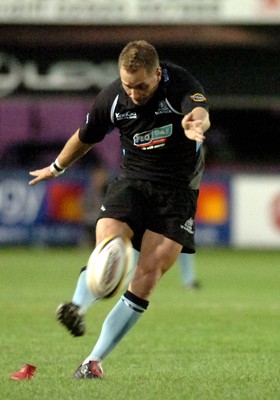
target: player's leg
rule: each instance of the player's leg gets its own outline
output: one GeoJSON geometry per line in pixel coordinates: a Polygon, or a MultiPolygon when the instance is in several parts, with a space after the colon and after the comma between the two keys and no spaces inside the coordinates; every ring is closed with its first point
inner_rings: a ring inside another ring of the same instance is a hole
{"type": "Polygon", "coordinates": [[[81,270],[71,302],[65,302],[59,305],[56,311],[56,315],[59,322],[67,328],[74,337],[85,335],[85,326],[84,317],[87,310],[91,305],[100,299],[96,296],[88,289],[86,281],[86,267],[81,269],[81,270]]]}
{"type": "MultiPolygon", "coordinates": [[[[86,280],[86,267],[85,267],[81,269],[81,270],[77,283],[72,299],[72,303],[78,306],[79,306],[79,310],[80,314],[85,315],[86,312],[90,306],[99,300],[100,300],[98,296],[94,295],[88,288],[86,280]]],[[[139,252],[137,250],[133,249],[132,248],[133,256],[133,263],[136,264],[139,256],[139,252]]]]}
{"type": "Polygon", "coordinates": [[[77,305],[81,308],[80,309],[81,314],[85,314],[88,308],[94,303],[99,300],[99,297],[93,294],[88,288],[86,280],[86,267],[82,268],[80,273],[74,293],[72,299],[72,303],[77,305]]]}
{"type": "MultiPolygon", "coordinates": [[[[65,302],[59,305],[56,311],[56,315],[59,322],[66,327],[69,332],[75,337],[85,335],[85,324],[84,319],[86,312],[90,306],[98,301],[99,297],[95,295],[88,289],[86,281],[86,266],[81,271],[77,282],[73,297],[71,302],[65,302]]],[[[102,224],[103,228],[102,231],[97,238],[96,245],[100,243],[104,239],[109,236],[115,234],[130,237],[132,236],[132,232],[128,225],[122,222],[104,218],[102,224]]],[[[137,254],[135,256],[137,259],[137,254]]]]}
{"type": "Polygon", "coordinates": [[[159,234],[150,231],[146,231],[143,237],[140,255],[134,277],[127,292],[121,298],[104,321],[99,339],[91,352],[74,374],[74,378],[88,378],[101,377],[100,371],[96,366],[101,368],[99,363],[106,357],[137,322],[147,308],[149,303],[148,299],[162,275],[173,265],[181,250],[181,245],[159,234]]]}
{"type": "Polygon", "coordinates": [[[178,262],[181,272],[183,284],[186,288],[192,289],[198,287],[198,283],[196,275],[195,266],[195,254],[182,253],[179,255],[178,262]]]}

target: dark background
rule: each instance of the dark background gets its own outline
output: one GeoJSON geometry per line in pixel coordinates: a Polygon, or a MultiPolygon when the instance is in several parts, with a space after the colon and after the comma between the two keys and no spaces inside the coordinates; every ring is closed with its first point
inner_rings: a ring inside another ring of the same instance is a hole
{"type": "MultiPolygon", "coordinates": [[[[42,73],[52,61],[63,59],[81,59],[99,63],[110,60],[116,62],[120,50],[129,40],[146,39],[157,47],[161,59],[169,60],[184,66],[199,79],[205,88],[210,104],[212,126],[207,135],[207,165],[218,167],[228,166],[238,168],[252,167],[257,168],[278,168],[280,164],[279,152],[280,148],[280,30],[278,26],[178,26],[126,27],[112,26],[108,27],[38,26],[7,26],[0,26],[0,52],[11,54],[21,61],[36,60],[42,73]]],[[[55,95],[50,93],[31,93],[20,87],[17,92],[9,95],[9,98],[20,97],[55,95]]],[[[94,98],[98,89],[93,87],[88,91],[77,93],[63,93],[63,96],[75,96],[79,98],[94,98]]]]}

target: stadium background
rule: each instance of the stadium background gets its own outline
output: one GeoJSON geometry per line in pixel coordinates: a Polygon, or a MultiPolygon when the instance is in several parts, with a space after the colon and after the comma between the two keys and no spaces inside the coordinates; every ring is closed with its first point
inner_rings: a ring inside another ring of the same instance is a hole
{"type": "Polygon", "coordinates": [[[131,40],[144,38],[156,46],[162,59],[168,59],[186,67],[204,84],[211,106],[212,127],[207,135],[207,160],[197,215],[197,244],[212,246],[257,247],[280,248],[280,182],[279,178],[280,118],[280,72],[279,68],[280,50],[280,0],[252,0],[245,3],[234,0],[214,0],[140,1],[82,1],[50,0],[46,3],[35,0],[10,1],[8,5],[0,0],[0,142],[0,245],[38,244],[59,245],[80,245],[84,234],[83,212],[81,200],[89,184],[89,173],[97,155],[104,161],[112,176],[117,172],[120,156],[117,131],[113,139],[99,144],[94,151],[59,179],[32,188],[28,186],[28,171],[45,165],[53,161],[64,142],[82,123],[97,92],[117,76],[117,57],[124,44],[131,40]]]}

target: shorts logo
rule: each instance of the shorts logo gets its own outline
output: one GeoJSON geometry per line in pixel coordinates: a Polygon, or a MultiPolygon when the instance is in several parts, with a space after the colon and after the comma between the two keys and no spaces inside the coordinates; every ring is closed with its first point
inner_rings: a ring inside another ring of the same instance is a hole
{"type": "Polygon", "coordinates": [[[142,149],[143,150],[148,150],[164,146],[167,139],[169,137],[172,135],[172,124],[170,124],[165,126],[153,129],[153,130],[135,134],[133,138],[134,144],[137,147],[142,149]]]}
{"type": "Polygon", "coordinates": [[[191,99],[196,102],[206,102],[206,99],[204,95],[200,93],[195,93],[194,95],[190,96],[191,99]]]}
{"type": "Polygon", "coordinates": [[[186,230],[188,233],[193,234],[194,234],[194,222],[193,218],[189,218],[183,225],[180,225],[180,228],[186,230]]]}

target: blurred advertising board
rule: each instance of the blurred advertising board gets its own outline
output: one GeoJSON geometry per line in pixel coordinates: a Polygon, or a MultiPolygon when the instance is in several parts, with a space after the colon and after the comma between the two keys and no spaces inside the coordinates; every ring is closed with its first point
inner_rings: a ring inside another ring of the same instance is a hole
{"type": "Polygon", "coordinates": [[[280,182],[279,175],[236,175],[233,179],[232,183],[233,191],[233,196],[232,201],[234,205],[232,219],[232,244],[239,247],[274,248],[280,249],[280,182]]]}
{"type": "Polygon", "coordinates": [[[108,25],[123,25],[130,24],[134,25],[161,24],[199,24],[260,23],[279,23],[279,0],[248,0],[243,2],[235,0],[175,0],[171,1],[165,0],[154,2],[147,0],[135,0],[131,1],[117,0],[113,2],[109,0],[98,1],[94,0],[86,0],[82,2],[78,0],[50,0],[46,1],[38,0],[0,0],[0,21],[7,24],[49,24],[53,25],[60,24],[81,25],[85,24],[108,25]]]}
{"type": "Polygon", "coordinates": [[[1,172],[0,177],[0,245],[75,245],[79,243],[83,235],[83,230],[81,200],[86,184],[82,178],[68,174],[67,178],[59,179],[55,180],[32,187],[27,184],[30,179],[28,174],[21,171],[16,171],[12,172],[1,172]]]}
{"type": "MultiPolygon", "coordinates": [[[[208,246],[231,245],[237,247],[280,248],[280,179],[276,174],[259,175],[237,174],[231,176],[220,174],[205,174],[201,184],[196,221],[196,244],[208,246]]],[[[82,243],[85,232],[82,201],[88,186],[89,174],[84,170],[74,170],[57,179],[32,187],[27,184],[30,178],[27,172],[20,170],[1,170],[0,175],[0,245],[78,245],[82,243]]]]}
{"type": "MultiPolygon", "coordinates": [[[[21,170],[17,171],[0,171],[0,245],[79,245],[83,241],[84,235],[82,200],[88,184],[89,174],[85,171],[73,170],[57,179],[32,187],[28,186],[29,175],[21,170]]],[[[197,244],[210,245],[226,245],[230,243],[230,186],[229,179],[225,177],[216,177],[212,179],[206,177],[201,186],[196,225],[197,244]]]]}
{"type": "Polygon", "coordinates": [[[201,184],[198,202],[198,207],[196,217],[196,243],[202,245],[229,245],[230,243],[231,231],[230,233],[231,223],[230,213],[231,207],[231,199],[230,180],[229,176],[217,175],[213,176],[205,174],[201,184]]]}

